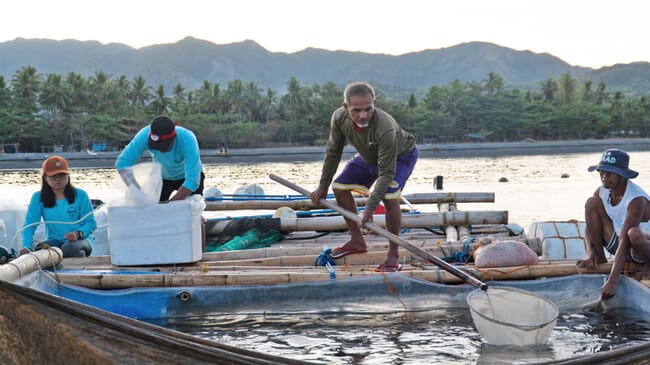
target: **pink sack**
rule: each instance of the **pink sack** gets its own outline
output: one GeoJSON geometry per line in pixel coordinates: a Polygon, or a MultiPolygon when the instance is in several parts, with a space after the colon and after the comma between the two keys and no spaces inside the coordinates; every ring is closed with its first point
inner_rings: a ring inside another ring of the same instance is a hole
{"type": "Polygon", "coordinates": [[[516,241],[498,241],[479,247],[474,254],[474,260],[476,267],[483,268],[504,267],[530,265],[535,265],[538,261],[538,256],[532,249],[522,242],[516,241]]]}

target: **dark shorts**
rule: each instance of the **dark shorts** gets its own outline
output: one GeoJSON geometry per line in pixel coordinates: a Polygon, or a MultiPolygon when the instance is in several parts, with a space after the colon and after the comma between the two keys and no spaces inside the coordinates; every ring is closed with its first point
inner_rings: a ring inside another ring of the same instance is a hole
{"type": "MultiPolygon", "coordinates": [[[[162,187],[160,197],[161,202],[169,200],[172,192],[179,189],[182,185],[186,179],[174,180],[168,180],[162,179],[162,187]]],[[[200,180],[200,184],[198,188],[191,194],[193,195],[203,195],[205,175],[201,171],[200,180]]]]}
{"type": "MultiPolygon", "coordinates": [[[[615,255],[616,251],[618,247],[618,237],[616,232],[614,232],[609,242],[605,247],[610,254],[615,255]]],[[[646,260],[636,257],[632,248],[631,247],[628,251],[626,259],[629,263],[630,262],[634,263],[638,265],[644,265],[646,262],[646,260]]]]}
{"type": "MultiPolygon", "coordinates": [[[[332,189],[345,190],[351,190],[359,192],[365,195],[369,192],[370,188],[379,176],[378,166],[369,164],[359,155],[355,155],[352,159],[347,162],[342,172],[337,176],[332,185],[332,189]]],[[[418,151],[416,146],[412,150],[397,157],[396,166],[396,173],[390,186],[385,196],[385,199],[399,199],[405,184],[412,172],[418,159],[418,151]]]]}

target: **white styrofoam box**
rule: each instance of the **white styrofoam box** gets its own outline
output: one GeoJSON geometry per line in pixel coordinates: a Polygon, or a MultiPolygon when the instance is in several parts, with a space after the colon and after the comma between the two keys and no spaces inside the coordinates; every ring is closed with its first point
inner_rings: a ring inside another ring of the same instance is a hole
{"type": "MultiPolygon", "coordinates": [[[[529,229],[529,235],[540,239],[542,243],[542,259],[581,259],[586,257],[585,226],[585,221],[549,221],[547,222],[533,222],[529,229]]],[[[612,256],[605,251],[608,258],[612,256]]]]}
{"type": "Polygon", "coordinates": [[[164,204],[152,204],[137,206],[108,206],[108,234],[111,260],[112,264],[125,266],[186,263],[199,261],[202,257],[202,247],[201,216],[205,203],[200,199],[189,199],[178,201],[174,201],[164,204]]]}

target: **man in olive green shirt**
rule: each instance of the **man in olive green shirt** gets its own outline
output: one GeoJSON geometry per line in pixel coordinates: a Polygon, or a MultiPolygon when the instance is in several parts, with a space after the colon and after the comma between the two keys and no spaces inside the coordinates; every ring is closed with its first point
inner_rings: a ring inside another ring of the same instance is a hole
{"type": "MultiPolygon", "coordinates": [[[[392,116],[380,109],[375,108],[375,91],[369,84],[362,82],[348,84],[345,90],[343,106],[334,111],[331,118],[331,128],[319,186],[311,195],[311,200],[316,204],[327,195],[328,188],[331,184],[338,205],[357,214],[356,203],[352,195],[352,190],[367,195],[373,183],[375,184],[361,217],[362,225],[373,220],[372,215],[380,202],[384,201],[386,226],[391,233],[399,235],[401,224],[400,196],[405,183],[413,171],[418,155],[414,136],[402,129],[392,116]],[[332,180],[337,170],[346,141],[354,146],[358,153],[348,163],[332,184],[332,180]]],[[[351,220],[345,219],[351,235],[350,240],[332,252],[332,258],[339,258],[349,254],[366,252],[367,248],[360,225],[351,220]]],[[[381,271],[398,271],[398,245],[390,241],[387,258],[377,269],[381,271]]]]}

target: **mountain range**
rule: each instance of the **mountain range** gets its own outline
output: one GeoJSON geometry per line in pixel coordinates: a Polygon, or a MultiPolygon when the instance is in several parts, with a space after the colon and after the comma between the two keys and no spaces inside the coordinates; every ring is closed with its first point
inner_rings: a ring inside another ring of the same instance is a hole
{"type": "Polygon", "coordinates": [[[100,71],[116,76],[125,75],[130,79],[142,75],[149,86],[163,85],[168,95],[177,83],[189,90],[198,89],[206,80],[226,88],[229,81],[237,79],[247,82],[254,81],[258,86],[284,92],[288,78],[293,76],[301,82],[321,84],[330,81],[340,86],[352,81],[364,80],[383,88],[387,96],[425,90],[434,85],[444,85],[456,79],[465,82],[485,80],[490,72],[494,72],[503,78],[507,86],[522,88],[538,88],[541,81],[567,74],[580,80],[604,81],[609,91],[615,90],[634,95],[650,94],[650,63],[644,62],[617,65],[595,69],[571,65],[550,54],[516,50],[490,43],[480,42],[463,43],[450,47],[403,54],[399,56],[309,48],[294,53],[270,52],[252,40],[227,44],[217,44],[191,37],[187,37],[175,43],[154,45],[137,49],[118,43],[103,44],[95,41],[32,39],[18,38],[14,40],[0,43],[0,74],[8,81],[21,67],[34,66],[39,74],[55,73],[65,75],[69,72],[76,72],[87,78],[100,71]]]}

